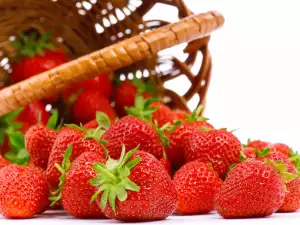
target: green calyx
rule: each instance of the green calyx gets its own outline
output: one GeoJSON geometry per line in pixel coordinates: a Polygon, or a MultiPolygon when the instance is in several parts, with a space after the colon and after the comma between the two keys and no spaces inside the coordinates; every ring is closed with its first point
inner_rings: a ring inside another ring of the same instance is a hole
{"type": "Polygon", "coordinates": [[[125,154],[126,150],[124,144],[122,147],[122,152],[119,160],[114,160],[110,158],[107,160],[106,164],[100,163],[95,163],[93,167],[95,172],[98,173],[96,177],[90,180],[91,185],[98,188],[97,192],[92,196],[91,201],[92,202],[96,200],[101,193],[100,209],[104,210],[108,201],[113,211],[116,213],[116,200],[122,201],[126,201],[128,195],[127,191],[132,191],[139,192],[140,190],[139,186],[130,180],[129,178],[131,170],[143,159],[141,158],[137,158],[130,160],[134,153],[138,150],[139,146],[125,154]]]}
{"type": "Polygon", "coordinates": [[[30,157],[28,152],[25,147],[25,138],[23,134],[17,131],[13,131],[15,132],[10,132],[8,133],[9,141],[9,145],[12,151],[5,153],[4,157],[7,159],[13,164],[21,165],[26,166],[30,160],[30,157]]]}
{"type": "Polygon", "coordinates": [[[164,147],[168,147],[169,145],[169,140],[165,134],[165,131],[168,131],[169,127],[171,126],[170,123],[167,123],[165,124],[161,127],[158,126],[157,121],[155,121],[154,124],[154,128],[156,132],[160,138],[160,139],[162,142],[164,147]]]}
{"type": "Polygon", "coordinates": [[[17,51],[17,57],[19,58],[28,57],[32,58],[36,55],[44,56],[44,50],[49,50],[53,51],[55,50],[55,46],[54,45],[51,41],[51,36],[52,36],[51,32],[47,32],[40,36],[37,32],[33,32],[28,36],[22,33],[20,33],[17,39],[11,42],[11,44],[17,51]]]}
{"type": "Polygon", "coordinates": [[[134,75],[134,80],[133,78],[132,83],[138,90],[138,94],[149,93],[153,93],[151,94],[155,93],[156,87],[153,81],[150,79],[147,81],[145,81],[136,77],[136,75],[134,75]]]}
{"type": "Polygon", "coordinates": [[[289,160],[293,163],[295,168],[297,169],[298,175],[299,177],[300,175],[300,155],[296,152],[291,149],[290,152],[290,156],[289,160]]]}
{"type": "Polygon", "coordinates": [[[296,178],[296,175],[292,173],[289,173],[288,170],[287,165],[281,162],[283,161],[280,160],[275,162],[269,159],[266,159],[265,162],[268,165],[274,168],[277,173],[279,174],[282,181],[285,184],[296,178]]]}
{"type": "Polygon", "coordinates": [[[128,115],[131,115],[136,117],[149,123],[151,123],[152,119],[152,114],[158,110],[158,108],[156,107],[152,107],[151,104],[158,101],[157,99],[152,98],[145,100],[142,95],[137,95],[137,97],[135,99],[135,105],[132,107],[126,107],[125,110],[127,111],[128,115]]]}
{"type": "Polygon", "coordinates": [[[17,122],[16,119],[23,109],[19,109],[12,112],[0,117],[0,144],[1,146],[4,142],[5,136],[12,132],[14,132],[18,130],[22,127],[22,123],[17,122]]]}
{"type": "Polygon", "coordinates": [[[55,130],[60,130],[62,128],[63,124],[63,120],[62,118],[58,124],[59,118],[58,110],[56,109],[55,109],[52,114],[48,121],[47,126],[49,128],[55,130]]]}
{"type": "Polygon", "coordinates": [[[257,157],[258,158],[263,158],[269,155],[271,150],[270,148],[266,148],[261,150],[258,150],[256,147],[254,150],[257,157]]]}
{"type": "Polygon", "coordinates": [[[204,108],[204,107],[205,106],[201,105],[193,111],[191,115],[185,115],[186,119],[186,122],[190,122],[203,121],[207,121],[208,119],[209,118],[202,117],[201,114],[204,108]]]}
{"type": "Polygon", "coordinates": [[[66,181],[66,177],[71,165],[70,156],[71,158],[72,150],[72,145],[69,145],[66,150],[64,154],[64,158],[60,167],[60,165],[56,163],[55,166],[57,170],[61,173],[61,175],[59,179],[59,184],[57,190],[51,193],[52,196],[48,199],[51,201],[51,206],[54,206],[62,197],[62,190],[64,186],[66,181]]]}

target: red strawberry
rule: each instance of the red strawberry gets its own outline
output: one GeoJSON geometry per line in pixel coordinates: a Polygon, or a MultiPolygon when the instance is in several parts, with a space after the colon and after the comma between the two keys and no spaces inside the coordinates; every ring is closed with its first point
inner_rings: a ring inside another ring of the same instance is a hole
{"type": "Polygon", "coordinates": [[[207,163],[211,163],[215,171],[219,174],[220,178],[224,178],[229,168],[232,164],[240,162],[240,158],[241,144],[237,137],[235,137],[232,133],[225,130],[213,130],[209,131],[196,131],[186,138],[184,142],[184,156],[185,162],[189,162],[198,159],[202,162],[207,163]]]}
{"type": "Polygon", "coordinates": [[[196,130],[205,127],[203,128],[213,129],[214,127],[210,124],[201,118],[199,115],[202,109],[202,107],[200,107],[194,111],[192,115],[187,118],[183,123],[177,126],[177,124],[174,125],[174,129],[169,136],[169,147],[166,148],[166,153],[169,160],[171,161],[172,165],[178,168],[184,163],[184,148],[183,143],[186,137],[187,137],[191,134],[196,130]]]}
{"type": "Polygon", "coordinates": [[[284,201],[280,208],[279,208],[278,212],[294,212],[300,209],[300,178],[295,178],[295,179],[291,181],[286,184],[287,191],[285,196],[284,201]]]}
{"type": "Polygon", "coordinates": [[[10,163],[10,162],[1,155],[0,156],[0,170],[5,167],[11,164],[10,163]]]}
{"type": "Polygon", "coordinates": [[[69,171],[67,174],[66,179],[62,192],[62,204],[65,210],[71,215],[75,217],[82,218],[103,218],[105,217],[100,208],[96,203],[90,203],[92,197],[97,189],[90,184],[90,179],[95,178],[96,174],[93,169],[94,162],[98,162],[105,163],[103,156],[97,153],[91,152],[83,152],[77,159],[73,161],[69,171]]]}
{"type": "Polygon", "coordinates": [[[116,219],[122,221],[131,221],[131,222],[160,220],[165,219],[174,212],[177,204],[177,193],[169,175],[167,173],[160,162],[150,154],[142,151],[135,152],[137,148],[128,152],[125,156],[125,147],[123,146],[121,157],[118,161],[116,160],[109,159],[105,165],[99,163],[94,165],[94,169],[98,175],[97,177],[91,180],[91,183],[99,188],[92,199],[97,199],[104,213],[107,217],[116,219]],[[101,201],[96,197],[101,194],[101,201]]]}
{"type": "Polygon", "coordinates": [[[256,158],[257,157],[256,154],[255,149],[251,147],[247,147],[243,149],[243,153],[245,154],[246,158],[256,158]]]}
{"type": "Polygon", "coordinates": [[[169,107],[163,104],[158,102],[155,102],[151,104],[151,107],[157,108],[157,109],[152,115],[152,120],[153,122],[157,121],[158,126],[160,126],[160,127],[166,124],[167,123],[173,123],[173,121],[175,118],[173,114],[173,113],[169,107]]]}
{"type": "Polygon", "coordinates": [[[87,151],[94,152],[98,153],[104,157],[104,151],[102,147],[96,140],[92,139],[84,139],[87,135],[83,129],[79,130],[80,128],[77,129],[66,127],[61,130],[56,139],[53,145],[50,155],[46,173],[48,182],[52,189],[56,189],[59,183],[60,172],[56,168],[55,164],[61,165],[64,157],[64,154],[68,146],[71,144],[73,149],[72,154],[70,159],[72,161],[82,154],[82,153],[87,151]]]}
{"type": "Polygon", "coordinates": [[[145,84],[142,80],[138,79],[134,79],[133,81],[124,81],[117,87],[115,95],[116,109],[120,116],[123,116],[127,114],[125,110],[125,107],[129,107],[134,106],[137,94],[142,94],[144,98],[148,99],[152,97],[152,92],[153,94],[154,89],[153,85],[149,83],[145,84]]]}
{"type": "Polygon", "coordinates": [[[160,163],[161,162],[163,166],[171,177],[172,177],[172,167],[171,163],[167,158],[163,157],[160,159],[160,163]]]}
{"type": "Polygon", "coordinates": [[[101,92],[103,96],[109,99],[111,98],[113,90],[113,85],[109,75],[107,74],[100,74],[100,75],[94,78],[86,80],[72,86],[73,87],[68,88],[64,91],[63,98],[65,102],[69,101],[73,94],[77,95],[79,92],[87,90],[97,90],[101,92]]]}
{"type": "Polygon", "coordinates": [[[282,204],[285,196],[284,185],[279,175],[274,168],[263,162],[254,159],[250,159],[237,165],[229,174],[223,185],[216,196],[216,208],[218,213],[225,218],[244,218],[263,217],[268,216],[277,211],[282,204]]]}
{"type": "Polygon", "coordinates": [[[179,120],[183,121],[186,120],[186,116],[184,115],[188,114],[182,111],[173,111],[173,114],[174,120],[179,120]]]}
{"type": "Polygon", "coordinates": [[[0,210],[3,216],[10,218],[29,218],[38,213],[45,207],[45,203],[48,202],[48,197],[49,191],[46,179],[44,175],[34,170],[29,167],[24,167],[16,165],[10,165],[0,170],[0,184],[1,188],[0,203],[0,210]]]}
{"type": "Polygon", "coordinates": [[[176,173],[174,177],[174,184],[176,189],[179,196],[179,202],[176,211],[180,213],[185,215],[196,214],[204,214],[208,213],[214,209],[214,199],[216,192],[221,188],[222,182],[217,176],[213,170],[209,168],[206,164],[198,160],[190,162],[181,167],[176,173]]]}
{"type": "Polygon", "coordinates": [[[97,90],[87,90],[80,94],[78,98],[74,103],[72,107],[72,116],[74,121],[79,124],[80,123],[86,123],[90,121],[95,119],[96,115],[96,112],[99,111],[103,112],[107,114],[111,120],[115,120],[116,118],[116,114],[109,101],[102,95],[101,91],[97,90]]]}
{"type": "Polygon", "coordinates": [[[271,152],[280,152],[284,154],[288,157],[290,156],[290,154],[291,148],[285,144],[281,143],[274,143],[276,144],[271,144],[270,147],[271,152]]]}
{"type": "Polygon", "coordinates": [[[120,157],[121,151],[121,146],[124,144],[126,147],[126,149],[132,149],[138,145],[140,145],[140,149],[153,155],[158,159],[162,158],[164,148],[159,136],[151,125],[144,121],[137,118],[133,116],[126,116],[121,119],[110,127],[103,136],[103,140],[107,141],[106,147],[108,151],[110,157],[116,159],[120,157]]]}
{"type": "Polygon", "coordinates": [[[22,133],[26,133],[26,132],[30,127],[35,125],[39,123],[39,121],[41,125],[46,125],[50,117],[50,115],[45,109],[45,105],[41,102],[33,102],[25,107],[16,118],[16,121],[22,123],[22,126],[20,130],[22,133]]]}
{"type": "Polygon", "coordinates": [[[24,80],[33,76],[49,70],[70,60],[68,58],[62,50],[54,50],[54,46],[51,42],[51,35],[49,31],[38,38],[37,33],[32,33],[28,38],[24,34],[20,34],[20,40],[16,40],[11,43],[16,49],[18,56],[21,60],[12,66],[13,70],[11,78],[14,83],[24,80]]]}
{"type": "Polygon", "coordinates": [[[270,145],[270,143],[268,142],[263,141],[259,140],[257,140],[251,141],[249,138],[248,142],[247,147],[251,147],[255,149],[260,150],[268,148],[270,145]]]}

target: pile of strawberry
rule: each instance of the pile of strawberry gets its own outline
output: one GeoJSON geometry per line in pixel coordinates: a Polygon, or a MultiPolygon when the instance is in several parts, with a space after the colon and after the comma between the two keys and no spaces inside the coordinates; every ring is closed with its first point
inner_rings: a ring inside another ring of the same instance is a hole
{"type": "MultiPolygon", "coordinates": [[[[185,215],[207,214],[215,209],[223,218],[242,218],[265,217],[277,212],[296,212],[300,207],[300,156],[284,144],[273,144],[261,141],[249,141],[244,147],[234,133],[223,129],[217,129],[200,115],[201,106],[192,113],[174,111],[154,98],[150,88],[139,80],[121,82],[114,92],[109,75],[101,74],[97,78],[77,84],[54,97],[30,105],[0,118],[0,140],[2,152],[0,159],[0,213],[7,218],[30,218],[49,209],[63,209],[70,215],[77,218],[107,218],[130,222],[161,220],[165,219],[174,213],[185,215]],[[62,101],[75,124],[62,122],[62,111],[55,110],[45,111],[45,103],[51,103],[55,109],[56,101],[62,101]],[[111,100],[115,102],[114,108],[110,105],[111,100]]],[[[14,43],[24,56],[17,66],[28,65],[13,75],[16,82],[41,72],[41,66],[34,68],[50,55],[39,51],[47,49],[53,54],[57,52],[49,42],[49,36],[35,37],[23,37],[22,43],[14,43]],[[37,69],[32,73],[19,72],[31,68],[37,69]]],[[[66,60],[57,60],[61,63],[66,60]]]]}

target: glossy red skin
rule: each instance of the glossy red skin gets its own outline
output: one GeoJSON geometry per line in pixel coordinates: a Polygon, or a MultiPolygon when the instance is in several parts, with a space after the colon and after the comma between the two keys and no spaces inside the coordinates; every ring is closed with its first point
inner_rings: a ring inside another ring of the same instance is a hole
{"type": "Polygon", "coordinates": [[[184,148],[183,143],[186,137],[187,137],[191,134],[197,129],[202,128],[200,127],[205,127],[213,129],[212,125],[205,121],[201,121],[199,122],[185,123],[179,126],[173,133],[169,135],[169,142],[170,146],[166,148],[166,153],[168,158],[171,162],[173,166],[178,168],[184,164],[184,148]]]}
{"type": "Polygon", "coordinates": [[[101,91],[95,90],[87,90],[80,94],[80,95],[74,103],[72,107],[72,117],[75,122],[79,124],[82,123],[84,124],[96,118],[96,112],[98,111],[106,113],[111,120],[113,120],[117,118],[116,114],[109,101],[103,96],[101,91]]]}
{"type": "Polygon", "coordinates": [[[160,163],[161,162],[163,166],[166,170],[170,176],[171,178],[172,176],[172,167],[171,163],[168,159],[163,157],[163,158],[160,159],[160,163]]]}
{"type": "Polygon", "coordinates": [[[94,129],[98,127],[99,125],[97,121],[95,120],[97,119],[93,120],[89,122],[84,125],[84,128],[89,129],[94,129]]]}
{"type": "Polygon", "coordinates": [[[9,218],[17,218],[21,219],[30,218],[40,211],[45,205],[48,200],[49,190],[45,176],[41,173],[32,169],[29,167],[24,167],[16,165],[9,165],[1,170],[0,173],[1,193],[0,198],[0,210],[3,216],[9,218]]]}
{"type": "Polygon", "coordinates": [[[254,159],[250,159],[237,165],[230,173],[215,198],[216,205],[215,206],[218,213],[224,218],[246,218],[265,217],[271,215],[279,209],[283,202],[285,195],[284,185],[283,184],[278,173],[270,166],[260,161],[254,159]]]}
{"type": "Polygon", "coordinates": [[[256,158],[256,156],[255,149],[251,147],[247,147],[243,149],[243,152],[247,158],[256,158]]]}
{"type": "Polygon", "coordinates": [[[10,161],[9,161],[6,159],[1,155],[0,156],[0,170],[5,167],[11,164],[10,161]]]}
{"type": "Polygon", "coordinates": [[[158,160],[150,154],[142,151],[137,151],[132,158],[133,159],[140,157],[142,158],[141,162],[131,170],[129,179],[138,185],[140,188],[139,192],[128,191],[128,196],[126,200],[122,202],[116,199],[116,215],[112,210],[108,203],[103,212],[107,217],[127,222],[133,222],[148,221],[161,220],[165,219],[175,211],[178,200],[177,194],[171,178],[158,160]]]}
{"type": "Polygon", "coordinates": [[[298,177],[291,181],[286,184],[287,191],[285,196],[284,201],[280,208],[279,208],[278,212],[286,212],[284,213],[291,212],[296,212],[299,208],[300,210],[300,178],[298,177]]]}
{"type": "Polygon", "coordinates": [[[45,50],[43,56],[37,55],[36,55],[32,58],[28,57],[24,57],[20,62],[12,65],[13,72],[12,73],[11,78],[14,83],[16,83],[29,78],[36,75],[49,70],[56,67],[69,61],[68,57],[66,56],[64,52],[60,50],[56,51],[45,50]]]}
{"type": "Polygon", "coordinates": [[[158,102],[155,102],[151,104],[151,107],[155,107],[159,109],[152,114],[152,121],[155,122],[156,120],[159,126],[160,127],[166,124],[167,123],[173,123],[173,121],[175,118],[171,109],[167,106],[163,104],[158,102]]]}
{"type": "Polygon", "coordinates": [[[139,149],[152,154],[158,159],[161,159],[163,155],[163,151],[164,147],[158,135],[152,127],[144,121],[141,120],[133,116],[126,116],[121,119],[110,127],[107,131],[103,136],[102,139],[108,142],[106,147],[111,158],[118,159],[120,156],[123,143],[126,147],[126,150],[129,151],[135,148],[140,145],[139,149]]]}
{"type": "MultiPolygon", "coordinates": [[[[174,120],[178,120],[185,121],[186,119],[185,115],[186,113],[187,112],[179,111],[173,111],[173,114],[174,120]]],[[[187,114],[189,114],[188,112],[187,114]]]]}
{"type": "Polygon", "coordinates": [[[215,171],[217,172],[221,179],[224,179],[227,172],[229,168],[232,164],[240,162],[240,158],[241,144],[237,137],[230,132],[223,130],[213,130],[209,131],[196,131],[186,138],[184,142],[184,158],[186,163],[192,161],[199,159],[201,161],[205,163],[211,163],[215,171]]]}
{"type": "Polygon", "coordinates": [[[30,127],[35,125],[39,123],[39,118],[41,118],[41,125],[46,125],[50,117],[50,114],[45,110],[45,106],[42,102],[36,101],[38,102],[34,102],[26,106],[16,119],[19,122],[23,124],[22,128],[20,130],[21,132],[26,133],[26,132],[30,127]]]}
{"type": "Polygon", "coordinates": [[[70,160],[72,161],[82,154],[84,152],[90,151],[91,152],[96,152],[104,157],[104,151],[100,144],[96,140],[92,139],[88,139],[83,141],[85,134],[82,132],[75,129],[65,127],[61,130],[56,139],[50,154],[49,160],[46,172],[47,179],[50,186],[52,190],[57,188],[59,182],[60,172],[56,169],[55,164],[61,165],[63,160],[64,154],[69,144],[72,144],[72,154],[70,160]]]}
{"type": "Polygon", "coordinates": [[[92,152],[85,152],[73,161],[70,169],[67,175],[65,184],[62,191],[62,204],[64,208],[71,216],[79,218],[105,218],[99,206],[96,202],[90,203],[92,197],[97,190],[97,188],[91,185],[89,181],[96,176],[96,174],[93,168],[93,163],[98,162],[105,163],[105,160],[102,155],[92,152]]]}
{"type": "Polygon", "coordinates": [[[72,86],[73,87],[68,88],[64,91],[63,98],[64,101],[68,101],[72,94],[76,94],[78,91],[91,90],[97,90],[101,92],[103,96],[104,96],[108,99],[110,99],[112,96],[113,88],[113,84],[108,74],[101,74],[96,77],[91,79],[86,80],[72,86]]]}
{"type": "Polygon", "coordinates": [[[222,186],[222,181],[217,177],[216,173],[209,168],[206,164],[198,160],[190,162],[182,166],[176,173],[173,180],[176,189],[179,197],[179,202],[177,208],[177,212],[184,215],[203,214],[207,214],[214,209],[214,200],[216,193],[222,186]]]}
{"type": "Polygon", "coordinates": [[[46,170],[51,150],[58,134],[58,132],[56,131],[43,126],[41,126],[37,125],[32,127],[26,132],[25,137],[25,144],[26,148],[30,155],[30,159],[32,160],[33,164],[46,170]]]}
{"type": "Polygon", "coordinates": [[[279,161],[280,161],[287,166],[287,169],[289,173],[297,174],[297,171],[293,164],[288,158],[286,155],[280,152],[270,152],[266,157],[260,158],[258,159],[264,162],[267,158],[274,162],[279,161]]]}
{"type": "Polygon", "coordinates": [[[281,143],[274,143],[276,144],[271,144],[270,146],[270,150],[273,152],[280,152],[284,154],[288,157],[290,157],[290,154],[291,148],[285,144],[281,143]]]}
{"type": "Polygon", "coordinates": [[[270,143],[268,142],[263,141],[259,140],[253,140],[255,141],[250,141],[247,146],[247,147],[251,147],[257,149],[257,150],[261,150],[269,147],[270,145],[270,143]]]}

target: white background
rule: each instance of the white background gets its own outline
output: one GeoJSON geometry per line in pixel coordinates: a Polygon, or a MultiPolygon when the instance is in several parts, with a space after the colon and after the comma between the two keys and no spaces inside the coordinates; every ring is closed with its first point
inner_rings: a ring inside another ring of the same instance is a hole
{"type": "MultiPolygon", "coordinates": [[[[217,10],[223,14],[226,20],[224,27],[213,34],[210,44],[213,61],[213,75],[208,97],[206,115],[216,127],[233,129],[240,128],[235,134],[244,142],[249,138],[266,140],[272,142],[284,142],[295,148],[300,148],[299,132],[300,122],[300,110],[298,97],[300,96],[300,23],[300,0],[185,0],[186,4],[196,13],[212,10],[217,10]]],[[[162,8],[160,16],[166,19],[170,19],[172,10],[162,8]]],[[[183,81],[172,84],[175,89],[179,90],[183,88],[183,81]]]]}

